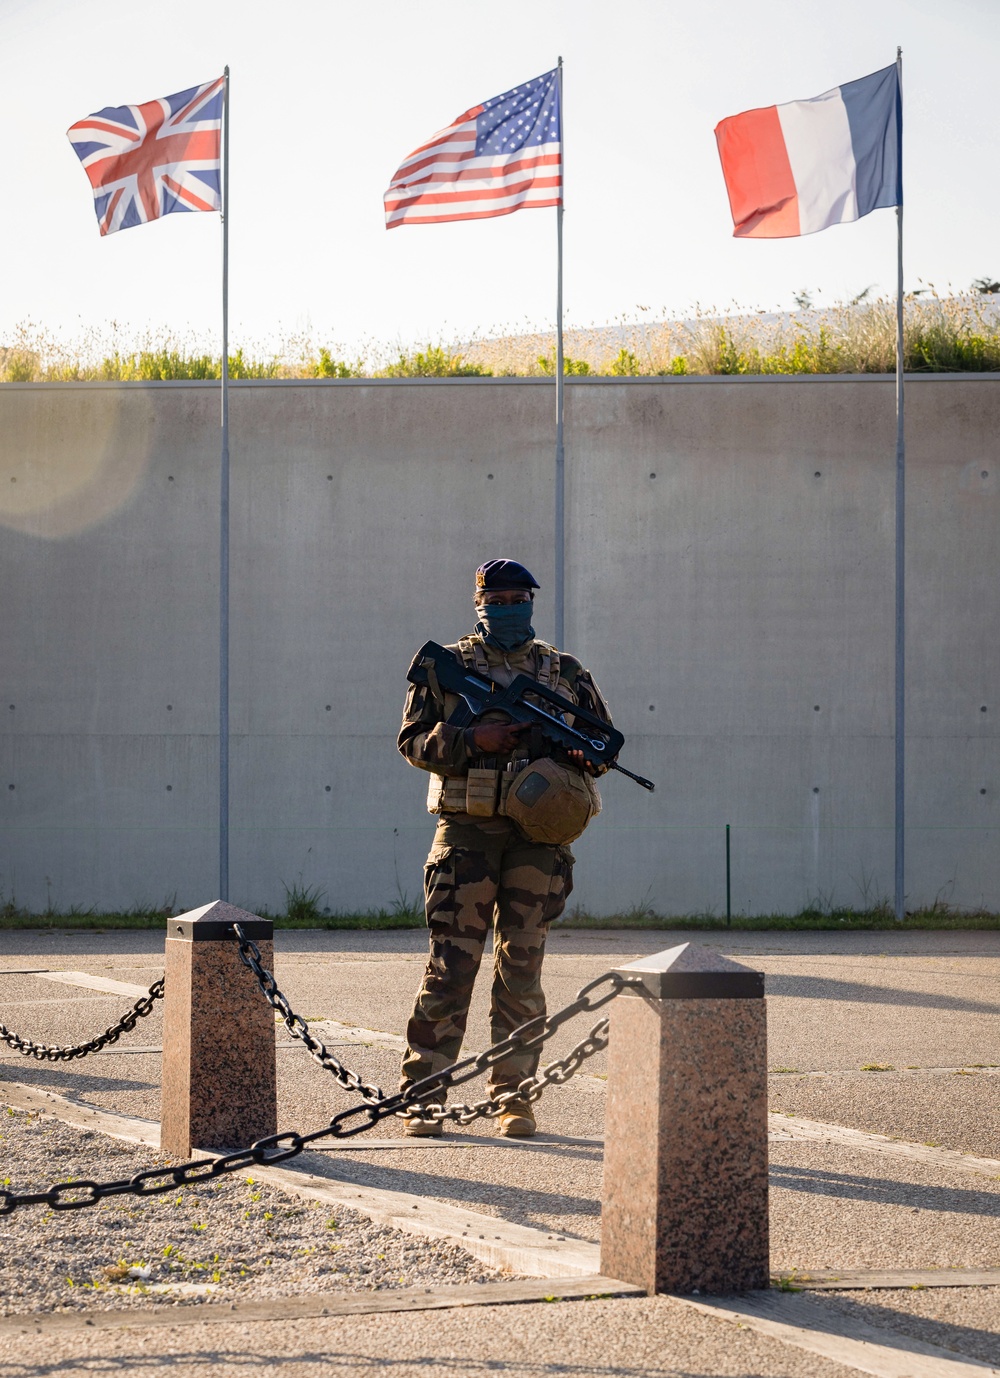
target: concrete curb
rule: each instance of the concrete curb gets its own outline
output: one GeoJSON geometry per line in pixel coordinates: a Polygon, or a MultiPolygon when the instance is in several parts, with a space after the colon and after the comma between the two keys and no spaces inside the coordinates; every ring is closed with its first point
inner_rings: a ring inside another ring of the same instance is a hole
{"type": "Polygon", "coordinates": [[[533,1302],[562,1301],[645,1295],[640,1288],[598,1275],[542,1282],[515,1282],[485,1283],[438,1288],[415,1288],[342,1296],[330,1293],[243,1303],[136,1306],[127,1310],[20,1315],[0,1318],[0,1337],[13,1334],[47,1334],[73,1332],[91,1328],[98,1330],[188,1326],[201,1324],[282,1321],[533,1302]]]}

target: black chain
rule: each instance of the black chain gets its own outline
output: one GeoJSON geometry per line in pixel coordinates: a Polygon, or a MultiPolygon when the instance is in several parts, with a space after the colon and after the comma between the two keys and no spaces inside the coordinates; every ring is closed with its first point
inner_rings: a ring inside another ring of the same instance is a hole
{"type": "MultiPolygon", "coordinates": [[[[20,1206],[45,1205],[54,1210],[74,1210],[94,1205],[108,1196],[131,1194],[140,1196],[153,1195],[234,1172],[253,1165],[266,1166],[283,1162],[300,1154],[309,1143],[326,1137],[347,1138],[367,1131],[384,1118],[402,1112],[421,1117],[445,1118],[446,1107],[422,1103],[422,1098],[469,1081],[512,1052],[544,1043],[562,1024],[578,1014],[599,1009],[636,981],[611,971],[585,985],[571,1004],[550,1016],[539,1016],[518,1027],[507,1039],[479,1055],[463,1059],[392,1096],[354,1106],[336,1115],[326,1126],[304,1135],[290,1130],[262,1138],[249,1147],[212,1159],[195,1159],[175,1167],[153,1168],[118,1181],[99,1183],[89,1180],[59,1183],[42,1192],[17,1194],[0,1188],[0,1217],[11,1213],[20,1206]],[[610,989],[594,995],[604,985],[610,989]]],[[[479,1106],[453,1107],[472,1119],[482,1114],[498,1114],[510,1098],[536,1099],[545,1083],[565,1081],[588,1056],[606,1046],[608,1020],[603,1018],[567,1056],[545,1068],[539,1077],[526,1079],[519,1087],[481,1110],[479,1106]]]]}
{"type": "Polygon", "coordinates": [[[492,1118],[503,1114],[512,1103],[533,1102],[540,1098],[546,1086],[552,1084],[563,1084],[575,1074],[586,1059],[607,1047],[609,1040],[609,1020],[603,1017],[589,1032],[564,1058],[553,1060],[534,1077],[525,1079],[513,1090],[469,1104],[410,1106],[404,1113],[415,1118],[430,1120],[452,1120],[464,1126],[479,1118],[492,1118]]]}
{"type": "Polygon", "coordinates": [[[19,1053],[40,1060],[54,1061],[71,1060],[97,1052],[109,1044],[116,1042],[122,1034],[134,1029],[138,1021],[151,1013],[156,1001],[164,997],[164,978],[160,978],[150,986],[149,990],[116,1023],[88,1042],[69,1047],[39,1044],[10,1031],[0,1023],[0,1040],[19,1053]]]}
{"type": "Polygon", "coordinates": [[[324,1069],[332,1074],[341,1086],[348,1090],[360,1093],[364,1101],[371,1103],[384,1101],[384,1092],[376,1085],[363,1081],[358,1074],[341,1063],[310,1030],[306,1021],[292,1010],[287,999],[278,987],[273,974],[263,966],[259,949],[253,941],[247,938],[240,924],[234,923],[233,927],[239,946],[240,960],[253,972],[263,994],[271,1006],[281,1017],[285,1026],[292,1035],[303,1042],[312,1056],[324,1069]]]}
{"type": "Polygon", "coordinates": [[[448,1106],[438,1103],[439,1093],[483,1073],[515,1051],[544,1044],[561,1025],[581,1013],[596,1011],[630,985],[641,984],[641,978],[627,978],[616,972],[609,972],[588,983],[578,993],[574,1001],[552,1015],[538,1016],[520,1026],[505,1040],[415,1083],[377,1107],[358,1107],[334,1117],[329,1128],[334,1137],[347,1137],[369,1127],[341,1127],[351,1117],[367,1110],[379,1112],[372,1122],[392,1113],[430,1120],[452,1119],[465,1125],[478,1118],[499,1116],[511,1102],[539,1099],[546,1085],[567,1081],[585,1059],[607,1046],[608,1019],[602,1018],[567,1056],[550,1064],[535,1077],[525,1079],[512,1091],[468,1105],[461,1104],[448,1106]],[[610,989],[595,997],[592,993],[609,984],[610,989]],[[423,1099],[430,1095],[435,1097],[431,1102],[423,1099]]]}

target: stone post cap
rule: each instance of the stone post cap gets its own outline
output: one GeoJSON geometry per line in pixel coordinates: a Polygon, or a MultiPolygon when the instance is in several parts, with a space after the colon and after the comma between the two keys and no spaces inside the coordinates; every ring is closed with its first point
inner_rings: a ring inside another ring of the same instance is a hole
{"type": "Polygon", "coordinates": [[[192,941],[233,940],[233,923],[239,923],[247,937],[254,940],[273,938],[273,920],[260,918],[226,902],[218,900],[167,920],[167,936],[192,941]]]}
{"type": "Polygon", "coordinates": [[[748,968],[712,950],[696,944],[686,942],[615,969],[621,975],[641,978],[645,992],[661,999],[763,998],[765,991],[764,974],[748,968]]]}

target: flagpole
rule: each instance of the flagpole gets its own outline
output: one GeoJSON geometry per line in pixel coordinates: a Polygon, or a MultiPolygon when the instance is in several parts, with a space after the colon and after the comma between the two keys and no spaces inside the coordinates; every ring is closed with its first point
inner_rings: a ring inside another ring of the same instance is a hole
{"type": "Polygon", "coordinates": [[[219,899],[226,901],[229,897],[229,557],[230,514],[229,471],[229,412],[228,303],[229,174],[229,65],[224,70],[221,218],[223,237],[222,296],[221,438],[220,491],[220,541],[219,740],[219,899]]]}
{"type": "Polygon", "coordinates": [[[556,218],[557,234],[556,373],[556,471],[555,494],[555,641],[558,648],[564,647],[565,613],[565,467],[564,444],[564,386],[563,319],[563,207],[565,180],[565,172],[563,116],[563,58],[559,56],[557,66],[558,97],[559,103],[561,189],[556,218]]]}
{"type": "MultiPolygon", "coordinates": [[[[898,256],[895,260],[895,884],[894,904],[896,921],[901,924],[906,915],[904,857],[906,805],[905,787],[906,633],[906,437],[902,404],[902,376],[904,372],[904,355],[902,351],[902,193],[894,213],[898,256]]],[[[902,108],[902,47],[895,50],[895,68],[899,85],[899,104],[902,108]]],[[[902,191],[902,120],[899,120],[899,187],[902,191]]]]}

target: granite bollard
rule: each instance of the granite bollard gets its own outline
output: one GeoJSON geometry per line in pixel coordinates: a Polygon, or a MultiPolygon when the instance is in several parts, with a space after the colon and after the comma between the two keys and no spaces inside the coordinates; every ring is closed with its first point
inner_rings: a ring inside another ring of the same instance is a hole
{"type": "Polygon", "coordinates": [[[161,1149],[184,1158],[194,1149],[238,1149],[277,1131],[275,1018],[252,973],[242,964],[232,926],[236,921],[259,948],[264,965],[273,970],[273,923],[219,901],[168,920],[166,941],[161,1119],[161,1149]]]}
{"type": "Polygon", "coordinates": [[[644,1287],[649,1292],[705,1293],[766,1288],[769,1283],[766,1020],[763,975],[702,947],[686,943],[619,969],[625,975],[642,980],[614,1000],[611,1011],[602,1219],[601,1273],[644,1287]]]}

